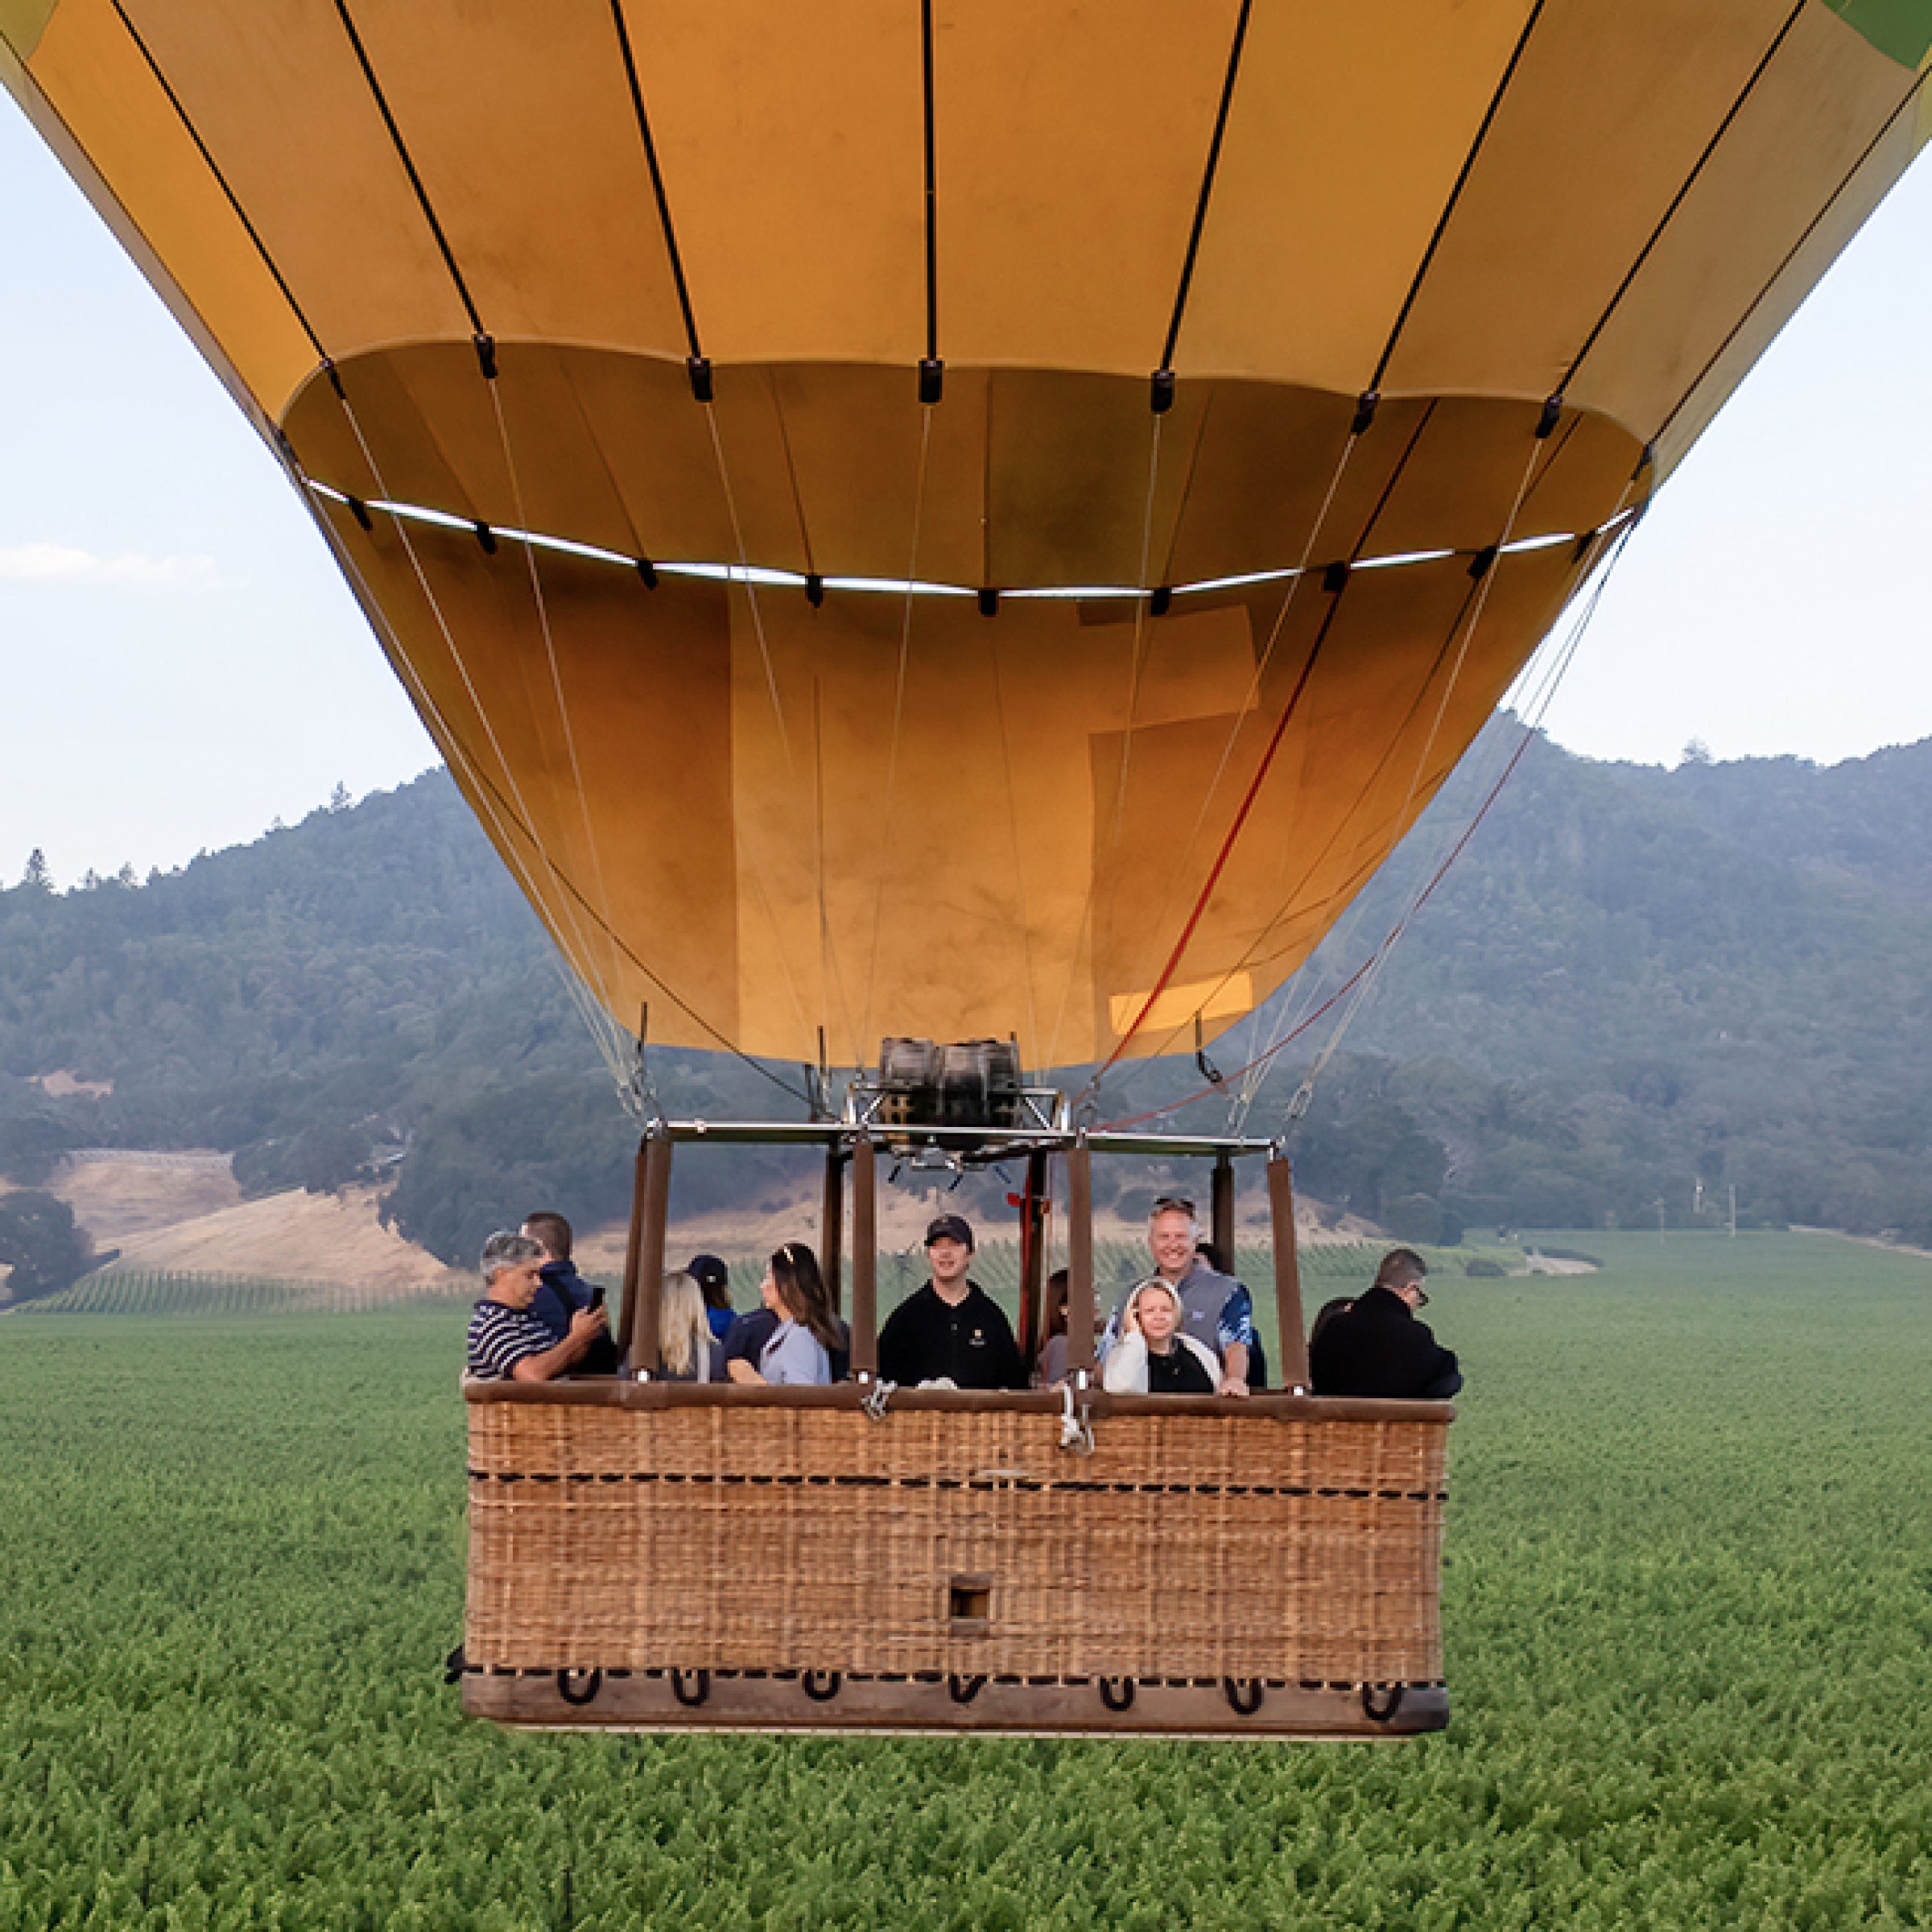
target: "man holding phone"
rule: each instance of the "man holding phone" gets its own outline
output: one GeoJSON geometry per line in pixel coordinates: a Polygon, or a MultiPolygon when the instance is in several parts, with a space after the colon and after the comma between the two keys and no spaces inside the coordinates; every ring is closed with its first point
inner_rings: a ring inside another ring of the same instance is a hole
{"type": "Polygon", "coordinates": [[[538,1241],[504,1231],[490,1236],[481,1257],[485,1294],[474,1307],[467,1337],[467,1373],[484,1379],[547,1381],[576,1370],[597,1343],[606,1340],[605,1311],[597,1306],[575,1311],[562,1339],[554,1339],[549,1328],[534,1317],[530,1308],[541,1288],[539,1270],[545,1250],[538,1241]]]}

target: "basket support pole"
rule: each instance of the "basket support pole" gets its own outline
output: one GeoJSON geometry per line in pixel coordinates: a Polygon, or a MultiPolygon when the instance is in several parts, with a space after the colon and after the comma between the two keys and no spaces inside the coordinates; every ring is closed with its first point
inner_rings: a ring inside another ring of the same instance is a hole
{"type": "Polygon", "coordinates": [[[1302,1305],[1291,1164],[1286,1156],[1278,1154],[1269,1158],[1267,1167],[1282,1386],[1294,1393],[1307,1393],[1310,1381],[1307,1348],[1302,1305]]]}
{"type": "Polygon", "coordinates": [[[1067,1307],[1068,1366],[1071,1373],[1085,1371],[1091,1381],[1095,1365],[1096,1293],[1093,1268],[1092,1154],[1084,1133],[1067,1154],[1069,1277],[1067,1307]]]}
{"type": "Polygon", "coordinates": [[[1236,1205],[1234,1169],[1231,1158],[1224,1153],[1216,1157],[1212,1173],[1211,1201],[1211,1235],[1225,1271],[1233,1276],[1240,1274],[1236,1249],[1236,1205]]]}
{"type": "Polygon", "coordinates": [[[1028,1369],[1034,1368],[1046,1340],[1051,1315],[1043,1302],[1047,1199],[1047,1155],[1037,1150],[1028,1155],[1026,1188],[1022,1198],[1021,1232],[1020,1341],[1028,1369]]]}
{"type": "Polygon", "coordinates": [[[862,1135],[852,1146],[852,1297],[851,1324],[851,1368],[854,1376],[873,1376],[877,1369],[877,1308],[876,1151],[869,1135],[862,1135]]]}
{"type": "Polygon", "coordinates": [[[634,1271],[627,1265],[625,1326],[628,1332],[625,1356],[634,1376],[656,1373],[660,1345],[660,1312],[673,1143],[668,1133],[659,1129],[647,1133],[639,1150],[638,1182],[633,1215],[633,1249],[634,1271]]]}
{"type": "Polygon", "coordinates": [[[634,1163],[634,1180],[617,1320],[617,1344],[621,1360],[628,1364],[638,1311],[646,1186],[646,1150],[648,1141],[641,1137],[634,1163]]]}
{"type": "Polygon", "coordinates": [[[821,1227],[821,1257],[823,1278],[834,1312],[841,1308],[844,1239],[844,1151],[835,1145],[827,1150],[821,1227]]]}

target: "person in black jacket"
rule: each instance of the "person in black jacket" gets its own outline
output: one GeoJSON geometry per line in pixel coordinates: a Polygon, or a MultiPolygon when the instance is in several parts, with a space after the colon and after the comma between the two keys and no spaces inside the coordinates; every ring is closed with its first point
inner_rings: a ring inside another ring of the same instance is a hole
{"type": "Polygon", "coordinates": [[[1426,1264],[1414,1250],[1397,1247],[1382,1257],[1374,1284],[1350,1305],[1338,1307],[1319,1328],[1311,1344],[1311,1372],[1317,1395],[1430,1399],[1447,1398],[1463,1386],[1455,1354],[1440,1346],[1414,1312],[1426,1304],[1426,1264]]]}
{"type": "MultiPolygon", "coordinates": [[[[544,1251],[539,1288],[530,1312],[560,1340],[569,1331],[574,1315],[585,1308],[601,1305],[602,1294],[578,1273],[572,1258],[573,1232],[570,1221],[560,1213],[546,1210],[527,1214],[519,1229],[523,1238],[535,1241],[544,1251]]],[[[615,1340],[606,1332],[600,1332],[574,1372],[580,1376],[615,1376],[621,1364],[615,1340]]]]}
{"type": "Polygon", "coordinates": [[[974,1248],[973,1232],[964,1217],[947,1213],[931,1222],[925,1242],[931,1279],[898,1307],[879,1333],[877,1348],[879,1379],[906,1385],[944,1381],[963,1389],[1019,1389],[1027,1385],[1024,1364],[1005,1314],[968,1275],[974,1248]]]}

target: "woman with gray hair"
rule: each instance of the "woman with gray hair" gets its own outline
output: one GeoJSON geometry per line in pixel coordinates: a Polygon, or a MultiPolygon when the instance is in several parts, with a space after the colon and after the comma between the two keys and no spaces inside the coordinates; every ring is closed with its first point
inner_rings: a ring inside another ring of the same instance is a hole
{"type": "Polygon", "coordinates": [[[605,1332],[608,1319],[601,1302],[573,1313],[566,1335],[560,1341],[529,1311],[538,1290],[547,1251],[539,1242],[507,1230],[492,1234],[485,1245],[481,1263],[485,1294],[475,1305],[468,1331],[467,1373],[477,1378],[543,1381],[564,1374],[588,1353],[596,1339],[605,1332]]]}

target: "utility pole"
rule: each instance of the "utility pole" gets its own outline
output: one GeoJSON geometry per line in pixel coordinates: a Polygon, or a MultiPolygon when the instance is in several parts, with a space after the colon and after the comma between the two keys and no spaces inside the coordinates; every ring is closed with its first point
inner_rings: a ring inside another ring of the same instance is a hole
{"type": "Polygon", "coordinates": [[[1736,1193],[1735,1183],[1731,1183],[1728,1189],[1729,1202],[1729,1238],[1734,1241],[1736,1237],[1737,1230],[1736,1212],[1736,1193]]]}
{"type": "Polygon", "coordinates": [[[1666,1229],[1666,1203],[1663,1197],[1659,1196],[1654,1203],[1657,1215],[1657,1223],[1660,1243],[1664,1240],[1666,1229]]]}

